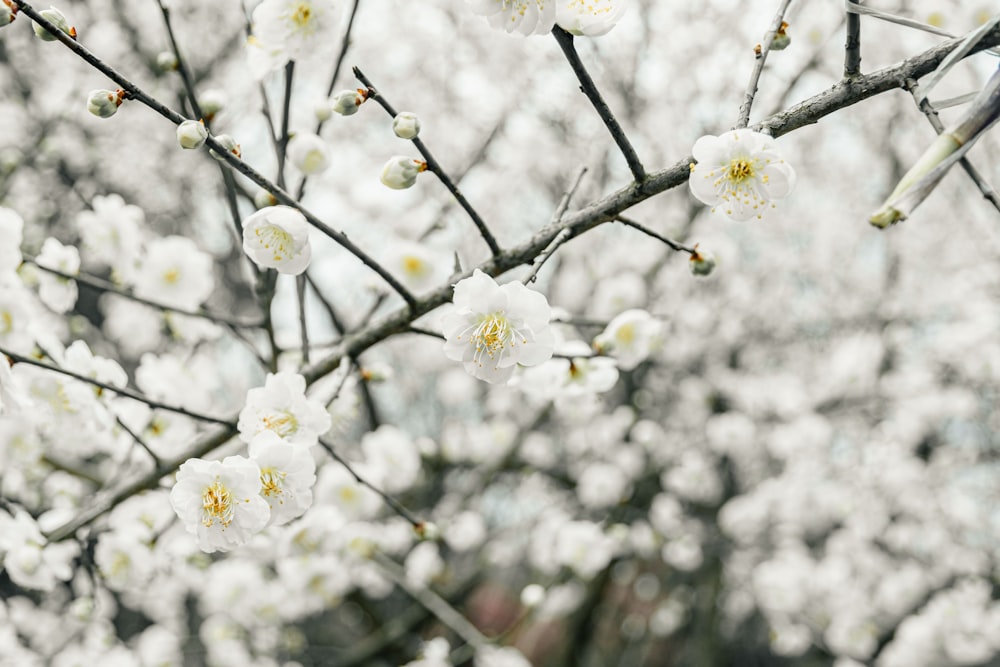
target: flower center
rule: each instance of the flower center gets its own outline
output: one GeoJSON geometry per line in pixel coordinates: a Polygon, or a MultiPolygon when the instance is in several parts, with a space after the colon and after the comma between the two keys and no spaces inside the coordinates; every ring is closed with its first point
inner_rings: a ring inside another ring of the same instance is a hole
{"type": "Polygon", "coordinates": [[[410,255],[403,257],[403,268],[406,273],[414,275],[420,275],[424,273],[425,265],[423,261],[420,258],[410,255]]]}
{"type": "Polygon", "coordinates": [[[163,274],[163,280],[168,284],[175,284],[179,280],[180,274],[179,270],[176,268],[171,268],[163,274]]]}
{"type": "Polygon", "coordinates": [[[625,345],[631,344],[635,339],[635,326],[630,322],[619,327],[615,333],[615,339],[619,342],[625,345]]]}
{"type": "Polygon", "coordinates": [[[0,315],[0,332],[5,334],[11,332],[13,328],[13,315],[8,311],[3,311],[0,315]]]}
{"type": "Polygon", "coordinates": [[[206,489],[203,495],[203,517],[202,522],[205,527],[211,527],[217,518],[225,528],[233,521],[233,508],[231,491],[217,479],[206,489]]]}
{"type": "Polygon", "coordinates": [[[495,362],[498,369],[507,347],[514,348],[519,338],[522,343],[527,343],[527,339],[510,321],[502,311],[494,313],[480,316],[478,323],[471,333],[470,342],[475,348],[473,360],[482,365],[484,356],[495,362]]]}
{"type": "Polygon", "coordinates": [[[748,160],[744,158],[733,158],[730,162],[727,172],[727,179],[737,186],[747,179],[754,177],[754,169],[752,163],[748,160]]]}
{"type": "Polygon", "coordinates": [[[292,254],[288,249],[294,244],[291,235],[283,229],[275,225],[267,225],[256,229],[255,228],[254,232],[260,243],[263,248],[269,250],[273,250],[273,258],[275,262],[281,261],[292,254]]]}
{"type": "Polygon", "coordinates": [[[261,475],[262,491],[263,496],[272,497],[280,496],[284,493],[282,486],[286,473],[279,471],[272,467],[262,469],[261,475]]]}
{"type": "Polygon", "coordinates": [[[291,21],[300,29],[304,29],[309,23],[312,16],[312,8],[310,2],[299,2],[294,8],[290,16],[291,21]]]}
{"type": "Polygon", "coordinates": [[[296,432],[298,427],[297,419],[290,413],[285,412],[275,415],[262,417],[262,421],[265,429],[273,431],[278,435],[283,438],[296,432]]]}

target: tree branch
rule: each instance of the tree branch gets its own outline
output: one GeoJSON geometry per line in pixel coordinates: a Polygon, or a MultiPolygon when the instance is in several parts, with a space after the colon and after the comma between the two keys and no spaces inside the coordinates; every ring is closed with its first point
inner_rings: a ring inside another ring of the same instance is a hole
{"type": "MultiPolygon", "coordinates": [[[[427,165],[427,170],[433,173],[452,195],[473,221],[494,257],[498,256],[501,252],[500,247],[485,222],[460,191],[455,183],[442,168],[419,137],[415,137],[411,140],[415,148],[419,151],[427,165]]],[[[375,87],[359,68],[353,67],[354,75],[368,88],[368,99],[374,99],[393,119],[398,113],[393,107],[375,87]]]]}
{"type": "Polygon", "coordinates": [[[774,41],[775,37],[782,26],[785,14],[792,0],[782,0],[769,29],[765,35],[759,51],[756,56],[754,68],[747,85],[744,102],[741,106],[736,128],[745,128],[749,123],[749,118],[753,102],[758,89],[758,85],[765,63],[774,41]]]}
{"type": "Polygon", "coordinates": [[[581,90],[588,98],[599,114],[625,158],[634,179],[637,183],[643,182],[647,176],[646,172],[634,148],[631,144],[610,108],[604,100],[592,78],[587,71],[576,50],[572,35],[556,25],[552,33],[569,62],[581,85],[581,90]]]}

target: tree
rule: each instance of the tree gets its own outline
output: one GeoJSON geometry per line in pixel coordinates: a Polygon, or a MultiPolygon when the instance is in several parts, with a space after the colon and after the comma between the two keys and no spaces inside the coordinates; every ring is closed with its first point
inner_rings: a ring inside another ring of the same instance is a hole
{"type": "Polygon", "coordinates": [[[831,7],[776,3],[534,2],[401,3],[268,0],[243,8],[222,3],[97,1],[41,11],[20,0],[3,0],[0,57],[5,132],[0,135],[0,350],[10,363],[0,363],[0,644],[17,664],[398,665],[983,664],[996,659],[994,468],[997,339],[993,167],[973,167],[994,145],[996,19],[977,6],[940,14],[933,2],[898,15],[865,6],[831,7]],[[889,209],[910,219],[883,230],[865,220],[889,209]],[[938,179],[957,160],[966,174],[938,179]]]}

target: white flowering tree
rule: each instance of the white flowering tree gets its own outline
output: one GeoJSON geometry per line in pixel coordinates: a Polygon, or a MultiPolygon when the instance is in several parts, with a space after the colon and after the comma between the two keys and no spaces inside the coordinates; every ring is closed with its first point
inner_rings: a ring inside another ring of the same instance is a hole
{"type": "Polygon", "coordinates": [[[1000,517],[997,513],[1000,356],[998,142],[987,132],[1000,114],[1000,19],[988,2],[880,2],[533,0],[272,0],[214,3],[185,0],[66,0],[58,9],[0,0],[0,664],[24,665],[391,666],[813,665],[895,667],[996,664],[1000,659],[1000,517]]]}

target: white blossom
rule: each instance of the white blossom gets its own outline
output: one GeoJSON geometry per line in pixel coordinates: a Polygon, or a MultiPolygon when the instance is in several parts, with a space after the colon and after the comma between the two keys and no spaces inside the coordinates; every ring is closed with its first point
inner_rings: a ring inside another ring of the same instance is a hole
{"type": "Polygon", "coordinates": [[[775,141],[772,137],[746,129],[738,129],[716,136],[706,135],[697,140],[693,148],[693,155],[697,163],[691,165],[689,184],[694,197],[734,220],[743,221],[754,217],[761,219],[767,208],[775,206],[771,201],[785,198],[791,191],[795,182],[795,172],[783,159],[776,149],[775,141]]]}
{"type": "Polygon", "coordinates": [[[268,525],[282,525],[301,515],[311,506],[313,498],[312,488],[316,480],[314,459],[308,448],[286,443],[275,431],[265,430],[256,435],[249,444],[249,454],[251,459],[257,463],[261,472],[261,486],[260,493],[271,509],[270,519],[268,525]]]}
{"type": "Polygon", "coordinates": [[[210,255],[200,250],[192,239],[180,236],[169,236],[153,240],[147,244],[144,255],[135,277],[135,292],[139,295],[164,305],[195,310],[214,290],[213,260],[210,255]]]}
{"type": "Polygon", "coordinates": [[[305,271],[311,261],[312,251],[309,239],[309,225],[302,213],[291,207],[281,205],[262,208],[243,220],[243,249],[254,263],[263,268],[276,268],[279,272],[291,275],[298,275],[305,271]]]}
{"type": "Polygon", "coordinates": [[[403,111],[397,114],[393,120],[393,130],[396,136],[408,140],[412,140],[418,136],[420,129],[420,123],[418,118],[415,113],[403,111]]]}
{"type": "Polygon", "coordinates": [[[268,504],[261,496],[261,472],[256,463],[243,457],[231,456],[220,462],[191,458],[179,467],[177,481],[170,493],[171,504],[187,531],[197,537],[200,549],[207,552],[227,551],[244,544],[268,523],[270,512],[268,504]]]}
{"type": "Polygon", "coordinates": [[[185,120],[178,125],[176,129],[177,140],[181,147],[185,149],[196,149],[201,147],[205,142],[208,136],[208,131],[202,121],[189,120],[185,120]]]}
{"type": "Polygon", "coordinates": [[[316,134],[297,134],[288,142],[287,153],[289,161],[303,174],[310,175],[322,173],[330,166],[330,153],[325,141],[316,134]]]}
{"type": "Polygon", "coordinates": [[[529,366],[540,364],[551,357],[555,341],[549,326],[551,311],[544,296],[527,288],[518,281],[501,286],[477,268],[472,276],[461,281],[454,288],[454,310],[444,318],[443,326],[446,339],[444,351],[448,358],[462,362],[468,373],[493,384],[501,384],[510,379],[517,364],[529,366]]]}
{"type": "Polygon", "coordinates": [[[556,0],[467,0],[473,12],[487,17],[491,26],[502,29],[509,33],[516,31],[522,35],[541,34],[549,33],[555,22],[556,0]]]}
{"type": "Polygon", "coordinates": [[[648,357],[652,351],[662,344],[661,334],[663,327],[661,322],[642,309],[630,309],[619,314],[608,323],[603,332],[594,339],[595,347],[603,353],[608,354],[615,358],[621,370],[632,370],[648,357]]]}
{"type": "Polygon", "coordinates": [[[331,427],[331,417],[321,403],[305,397],[306,382],[302,375],[288,372],[280,372],[276,374],[268,374],[264,386],[248,390],[246,405],[239,414],[238,427],[242,441],[251,443],[260,432],[271,430],[286,442],[302,446],[315,445],[320,436],[331,427]]]}
{"type": "Polygon", "coordinates": [[[562,28],[571,34],[583,36],[599,36],[607,33],[616,25],[625,11],[627,4],[627,0],[556,0],[556,23],[562,28]]]}
{"type": "Polygon", "coordinates": [[[394,189],[406,189],[414,185],[419,174],[427,168],[426,162],[403,156],[393,156],[384,166],[380,178],[381,182],[388,187],[394,189]]]}
{"type": "MultiPolygon", "coordinates": [[[[43,303],[57,313],[64,313],[72,309],[76,303],[78,292],[76,281],[44,271],[38,275],[39,285],[39,297],[43,303]]],[[[54,238],[50,237],[44,241],[40,254],[35,259],[39,267],[50,268],[69,275],[75,275],[79,272],[80,264],[80,257],[79,252],[75,246],[64,245],[54,238]]]]}
{"type": "Polygon", "coordinates": [[[336,24],[336,16],[333,3],[329,0],[265,0],[254,9],[252,16],[252,33],[247,42],[247,52],[250,68],[256,78],[261,78],[285,65],[289,60],[300,61],[326,52],[334,41],[334,32],[336,24]]]}

